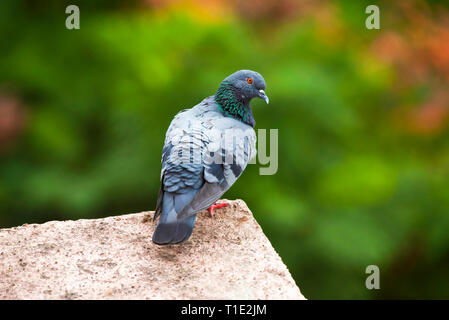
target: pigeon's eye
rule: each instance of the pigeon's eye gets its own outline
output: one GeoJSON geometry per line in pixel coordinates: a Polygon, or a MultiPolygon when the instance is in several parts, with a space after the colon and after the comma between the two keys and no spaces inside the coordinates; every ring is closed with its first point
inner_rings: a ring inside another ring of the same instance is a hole
{"type": "Polygon", "coordinates": [[[253,83],[253,79],[249,77],[245,80],[247,80],[247,83],[252,84],[253,83]]]}

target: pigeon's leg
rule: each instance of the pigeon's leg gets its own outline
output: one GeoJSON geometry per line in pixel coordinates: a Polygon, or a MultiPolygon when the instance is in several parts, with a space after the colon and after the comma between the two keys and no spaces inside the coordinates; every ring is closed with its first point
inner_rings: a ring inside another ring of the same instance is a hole
{"type": "Polygon", "coordinates": [[[216,209],[224,207],[227,207],[228,205],[228,203],[221,203],[219,204],[214,204],[208,208],[209,213],[211,217],[212,217],[214,213],[213,210],[216,209]]]}

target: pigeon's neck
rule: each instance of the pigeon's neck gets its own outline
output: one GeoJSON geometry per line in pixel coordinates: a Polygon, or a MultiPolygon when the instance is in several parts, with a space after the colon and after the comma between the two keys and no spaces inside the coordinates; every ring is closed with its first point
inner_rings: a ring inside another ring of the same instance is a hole
{"type": "Polygon", "coordinates": [[[253,127],[255,126],[255,121],[253,117],[251,109],[249,104],[250,100],[248,99],[243,99],[238,93],[236,88],[231,84],[229,82],[223,81],[220,86],[215,95],[215,101],[221,111],[225,116],[229,116],[241,121],[253,127]]]}

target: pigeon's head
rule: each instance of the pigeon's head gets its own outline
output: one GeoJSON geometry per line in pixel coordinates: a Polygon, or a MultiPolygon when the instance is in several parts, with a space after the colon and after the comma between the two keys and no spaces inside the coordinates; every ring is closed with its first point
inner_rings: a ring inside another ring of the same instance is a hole
{"type": "Polygon", "coordinates": [[[241,121],[253,127],[255,126],[255,121],[249,104],[252,98],[262,98],[266,103],[270,102],[264,91],[266,87],[265,81],[259,73],[248,70],[240,70],[230,75],[222,81],[215,95],[215,101],[224,115],[232,117],[241,121]]]}
{"type": "Polygon", "coordinates": [[[250,100],[255,97],[263,99],[268,105],[269,99],[264,91],[266,87],[265,81],[263,77],[257,72],[249,70],[241,70],[232,74],[223,80],[222,84],[232,85],[235,90],[233,90],[238,99],[249,103],[250,100]]]}

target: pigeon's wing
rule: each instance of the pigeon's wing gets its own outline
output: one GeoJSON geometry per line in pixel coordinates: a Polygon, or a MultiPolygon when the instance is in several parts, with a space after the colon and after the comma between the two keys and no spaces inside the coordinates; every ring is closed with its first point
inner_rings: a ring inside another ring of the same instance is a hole
{"type": "Polygon", "coordinates": [[[213,101],[205,99],[202,103],[191,109],[182,111],[175,116],[167,132],[162,154],[161,186],[154,218],[155,219],[161,214],[163,205],[163,194],[169,192],[175,195],[177,218],[185,218],[207,208],[220,198],[223,193],[233,184],[243,171],[251,158],[255,155],[255,134],[253,128],[234,119],[224,116],[213,107],[213,101]]]}
{"type": "Polygon", "coordinates": [[[220,198],[234,183],[238,178],[246,167],[248,163],[255,155],[255,143],[256,137],[253,128],[231,118],[220,118],[211,121],[212,126],[219,134],[208,135],[207,147],[203,155],[203,174],[204,184],[189,204],[178,214],[178,218],[185,218],[195,214],[207,208],[220,198]]]}
{"type": "Polygon", "coordinates": [[[169,192],[179,195],[177,202],[177,212],[180,212],[185,205],[192,199],[194,195],[189,197],[181,196],[181,194],[194,193],[201,188],[204,183],[203,176],[203,166],[200,160],[190,161],[190,155],[191,151],[195,153],[195,158],[198,158],[198,149],[200,152],[205,143],[204,138],[201,133],[194,129],[196,120],[191,114],[191,109],[179,112],[172,121],[167,132],[162,153],[162,158],[161,183],[155,213],[154,220],[162,213],[164,193],[169,192]],[[182,206],[183,199],[186,199],[184,206],[182,206]]]}

